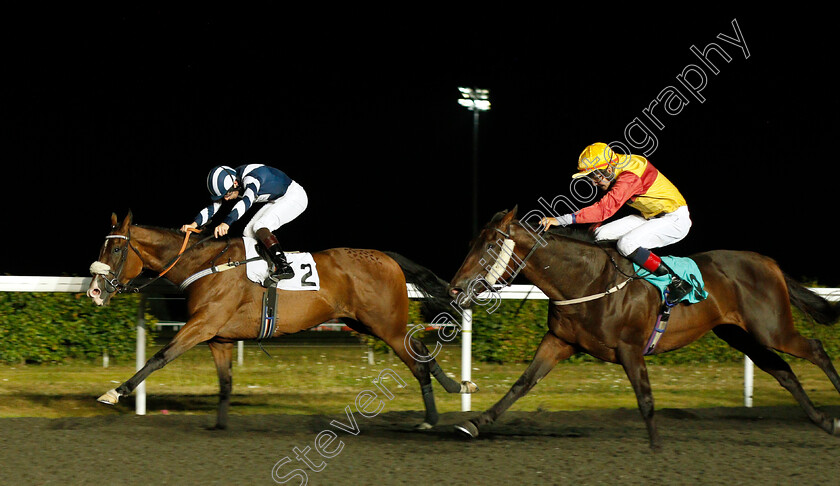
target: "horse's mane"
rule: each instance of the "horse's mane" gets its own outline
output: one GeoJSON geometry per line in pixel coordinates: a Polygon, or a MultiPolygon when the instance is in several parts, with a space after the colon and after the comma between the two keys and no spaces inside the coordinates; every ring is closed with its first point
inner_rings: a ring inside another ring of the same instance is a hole
{"type": "Polygon", "coordinates": [[[161,227],[148,225],[134,224],[134,226],[148,230],[168,233],[175,234],[180,234],[183,239],[183,234],[180,229],[172,228],[161,227]]]}
{"type": "MultiPolygon", "coordinates": [[[[559,237],[566,238],[581,242],[595,244],[596,242],[594,234],[589,225],[572,225],[564,227],[556,226],[551,227],[548,231],[542,234],[550,239],[555,239],[559,237]]],[[[488,226],[493,226],[500,221],[507,213],[507,211],[501,211],[496,213],[488,224],[488,226]]],[[[520,220],[514,220],[513,223],[523,227],[525,227],[520,220]]]]}
{"type": "Polygon", "coordinates": [[[594,243],[596,242],[594,234],[588,226],[569,226],[563,227],[553,226],[545,234],[551,237],[555,237],[559,236],[587,243],[594,243]]]}
{"type": "MultiPolygon", "coordinates": [[[[134,226],[148,230],[167,234],[175,237],[182,242],[184,238],[184,233],[178,228],[170,228],[147,225],[134,224],[134,226]]],[[[205,232],[191,234],[190,241],[192,242],[205,240],[207,236],[212,236],[212,232],[203,231],[205,232]]],[[[209,242],[224,242],[225,238],[217,239],[211,239],[204,242],[205,244],[209,242]]]]}

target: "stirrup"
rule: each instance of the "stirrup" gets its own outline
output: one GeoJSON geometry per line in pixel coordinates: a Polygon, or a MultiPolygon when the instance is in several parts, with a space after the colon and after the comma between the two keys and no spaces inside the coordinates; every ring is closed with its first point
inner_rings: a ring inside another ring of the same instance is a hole
{"type": "Polygon", "coordinates": [[[672,279],[672,283],[668,285],[667,291],[664,297],[665,304],[669,307],[677,306],[693,289],[692,285],[684,280],[676,278],[678,279],[672,279]]]}
{"type": "Polygon", "coordinates": [[[272,272],[269,277],[272,280],[276,282],[293,278],[295,273],[290,268],[286,271],[272,272]]]}
{"type": "Polygon", "coordinates": [[[272,262],[273,264],[269,274],[269,278],[274,282],[278,282],[282,280],[290,279],[294,277],[294,272],[292,268],[285,259],[285,257],[282,257],[282,263],[275,261],[272,257],[272,262]]]}

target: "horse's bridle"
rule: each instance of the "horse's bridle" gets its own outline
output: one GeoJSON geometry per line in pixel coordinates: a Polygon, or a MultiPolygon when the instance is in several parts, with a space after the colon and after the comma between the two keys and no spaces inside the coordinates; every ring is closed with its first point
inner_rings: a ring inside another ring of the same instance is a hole
{"type": "MultiPolygon", "coordinates": [[[[567,305],[576,304],[598,299],[620,290],[626,286],[631,281],[640,278],[638,275],[628,275],[620,268],[618,264],[606,250],[606,249],[598,245],[607,255],[618,272],[629,278],[604,292],[588,296],[575,299],[561,300],[550,300],[553,305],[567,305]]],[[[509,252],[507,259],[502,262],[501,256],[497,259],[496,263],[485,278],[488,280],[498,265],[506,268],[513,251],[515,244],[511,244],[506,247],[507,242],[514,243],[509,234],[498,228],[494,228],[494,230],[505,237],[502,247],[503,253],[506,248],[509,252]]],[[[514,279],[520,272],[524,268],[527,261],[534,253],[537,249],[540,243],[539,239],[535,237],[535,242],[531,249],[521,261],[519,265],[511,274],[507,281],[512,283],[514,279]]],[[[490,285],[494,285],[497,279],[501,277],[503,273],[496,275],[496,277],[490,285]]],[[[544,227],[537,233],[537,237],[544,233],[545,229],[544,227]]],[[[510,285],[508,282],[505,286],[510,285]]]]}
{"type": "Polygon", "coordinates": [[[105,291],[111,293],[137,292],[140,288],[132,288],[131,283],[133,279],[126,284],[121,283],[119,279],[122,273],[128,254],[128,248],[135,252],[145,266],[145,264],[137,249],[131,244],[130,231],[130,227],[126,235],[112,234],[105,237],[106,241],[112,239],[123,239],[127,242],[126,247],[121,248],[117,247],[121,253],[117,267],[116,272],[108,265],[98,261],[93,263],[90,268],[91,274],[95,276],[100,276],[106,284],[105,291]]]}
{"type": "MultiPolygon", "coordinates": [[[[501,245],[501,250],[500,254],[492,268],[488,272],[484,279],[491,285],[495,285],[497,280],[503,276],[514,250],[515,244],[509,233],[505,232],[498,228],[494,228],[495,231],[505,237],[501,245]]],[[[526,255],[520,262],[516,269],[511,273],[507,281],[511,283],[524,267],[527,262],[537,249],[540,242],[538,238],[535,238],[535,243],[526,255]]],[[[542,229],[536,234],[538,236],[543,233],[544,229],[542,229]]]]}
{"type": "MultiPolygon", "coordinates": [[[[185,252],[214,237],[213,235],[208,236],[189,248],[186,246],[189,240],[190,233],[198,233],[200,230],[193,229],[189,229],[186,233],[184,242],[178,254],[165,265],[163,270],[156,276],[140,286],[131,285],[137,277],[132,278],[125,285],[119,281],[121,275],[127,258],[128,253],[124,247],[120,249],[121,253],[116,272],[111,269],[109,265],[103,263],[98,261],[93,263],[90,268],[91,274],[101,276],[103,280],[107,283],[105,290],[109,293],[115,293],[119,294],[128,292],[133,293],[137,293],[163,276],[178,262],[185,252]],[[110,279],[106,276],[111,275],[110,279]]],[[[144,269],[147,265],[146,262],[131,242],[130,229],[130,225],[126,235],[112,234],[105,237],[106,240],[113,239],[125,239],[128,247],[138,256],[144,269]]],[[[229,239],[228,244],[221,253],[227,252],[229,244],[229,239]]]]}

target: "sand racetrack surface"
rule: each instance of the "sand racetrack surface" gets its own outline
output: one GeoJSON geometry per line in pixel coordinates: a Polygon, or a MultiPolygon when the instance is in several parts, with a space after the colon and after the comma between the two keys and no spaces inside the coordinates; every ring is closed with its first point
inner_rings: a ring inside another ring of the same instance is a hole
{"type": "MultiPolygon", "coordinates": [[[[421,412],[388,412],[369,419],[355,414],[355,428],[345,414],[326,416],[286,415],[232,415],[229,431],[209,430],[216,417],[205,415],[121,415],[58,419],[30,418],[0,418],[0,485],[33,484],[276,484],[302,484],[304,470],[308,484],[653,484],[840,484],[840,436],[830,436],[813,425],[799,408],[793,407],[722,408],[657,411],[657,422],[665,445],[663,453],[651,454],[641,417],[636,409],[566,412],[507,412],[498,423],[483,429],[480,438],[466,441],[454,432],[453,425],[475,415],[471,412],[444,413],[437,428],[422,433],[411,428],[422,420],[421,412]],[[343,430],[332,420],[358,430],[357,436],[343,430]],[[295,447],[314,469],[296,459],[295,447]],[[324,458],[313,448],[319,439],[321,451],[332,457],[324,458]]],[[[823,407],[833,417],[840,415],[840,407],[823,407]]]]}

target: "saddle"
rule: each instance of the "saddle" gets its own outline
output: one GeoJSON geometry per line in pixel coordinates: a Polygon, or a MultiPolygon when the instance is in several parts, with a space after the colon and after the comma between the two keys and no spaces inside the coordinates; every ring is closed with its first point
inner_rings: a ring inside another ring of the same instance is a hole
{"type": "MultiPolygon", "coordinates": [[[[662,261],[681,278],[692,285],[693,290],[686,295],[680,302],[690,304],[697,303],[707,298],[708,294],[704,289],[704,284],[701,273],[698,266],[692,259],[685,257],[663,256],[662,261]]],[[[643,278],[658,289],[664,301],[666,291],[670,282],[670,277],[666,275],[660,276],[654,275],[634,263],[633,267],[637,275],[643,278]]]]}
{"type": "Polygon", "coordinates": [[[243,237],[248,262],[246,268],[246,273],[248,279],[267,288],[275,287],[281,290],[304,291],[320,291],[320,281],[316,264],[311,253],[299,252],[285,252],[286,259],[296,275],[292,278],[275,282],[269,278],[269,271],[271,264],[271,260],[262,246],[254,239],[247,237],[243,237]]]}

